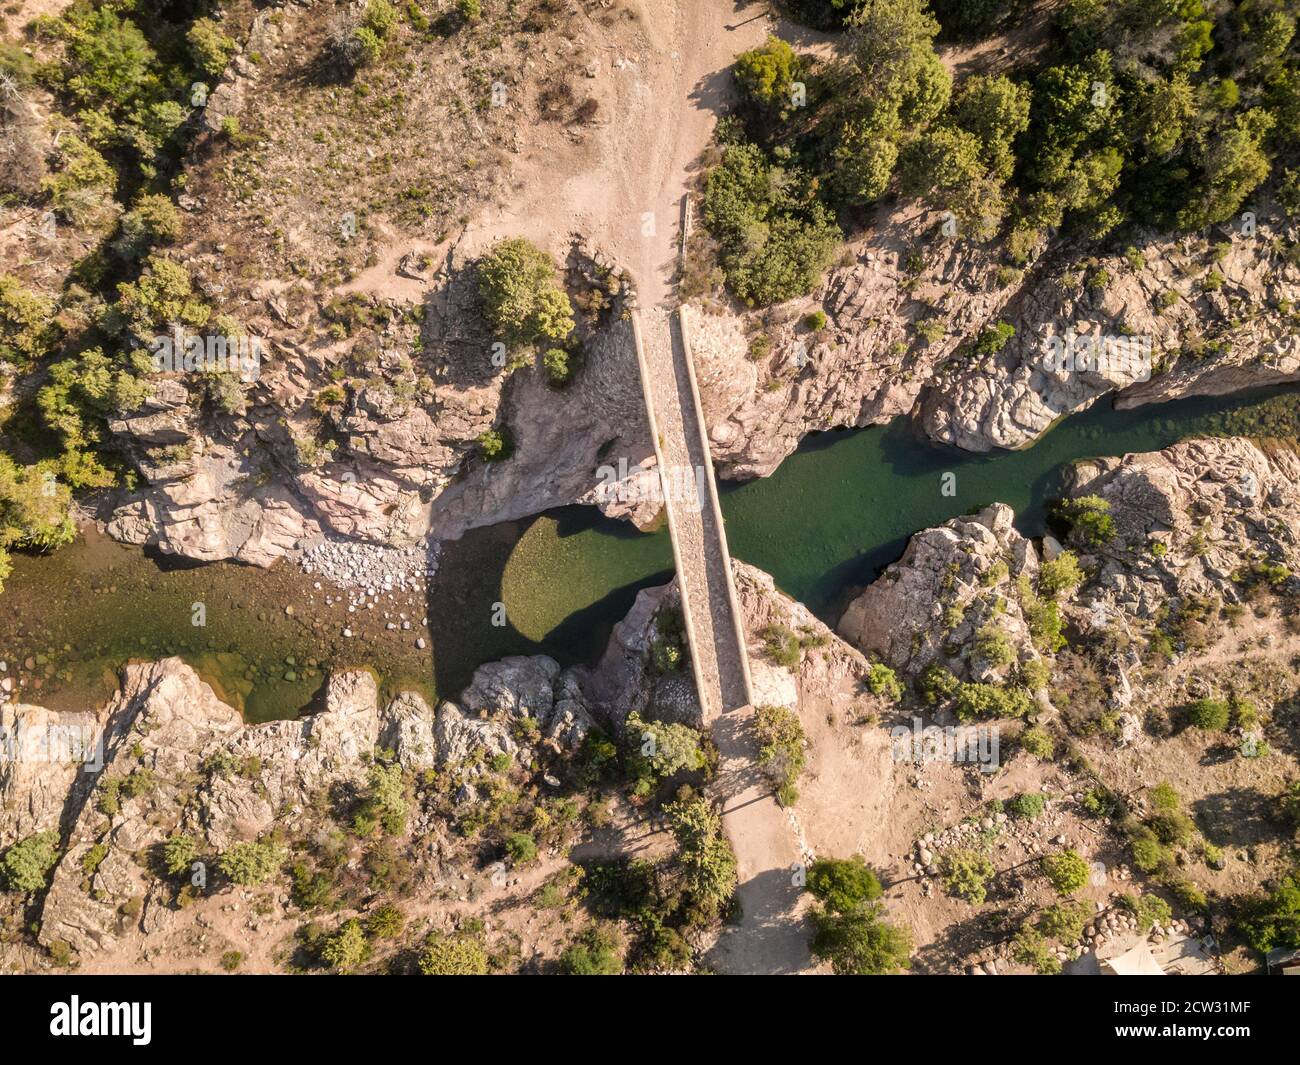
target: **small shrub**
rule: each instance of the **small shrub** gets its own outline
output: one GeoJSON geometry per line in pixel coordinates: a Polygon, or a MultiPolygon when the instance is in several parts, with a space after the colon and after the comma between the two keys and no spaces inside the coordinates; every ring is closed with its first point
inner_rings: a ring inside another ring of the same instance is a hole
{"type": "Polygon", "coordinates": [[[1044,729],[1038,726],[1034,726],[1024,730],[1019,737],[1019,744],[1021,748],[1031,755],[1047,761],[1055,756],[1055,744],[1050,734],[1044,729]]]}
{"type": "Polygon", "coordinates": [[[1018,819],[1027,820],[1034,820],[1042,814],[1046,804],[1046,798],[1039,792],[1028,792],[1016,796],[1007,802],[1006,807],[1009,814],[1018,819]]]}
{"type": "Polygon", "coordinates": [[[1189,723],[1195,727],[1207,731],[1224,731],[1228,726],[1231,715],[1231,708],[1226,701],[1220,699],[1202,698],[1188,706],[1187,715],[1189,723]]]}
{"type": "Polygon", "coordinates": [[[990,858],[979,852],[967,848],[946,852],[941,859],[941,875],[945,889],[951,894],[976,905],[982,904],[986,898],[987,882],[996,872],[990,858]]]}
{"type": "Polygon", "coordinates": [[[1040,863],[1044,874],[1057,892],[1063,896],[1072,894],[1083,888],[1088,882],[1089,868],[1085,860],[1072,848],[1058,854],[1045,856],[1040,863]]]}

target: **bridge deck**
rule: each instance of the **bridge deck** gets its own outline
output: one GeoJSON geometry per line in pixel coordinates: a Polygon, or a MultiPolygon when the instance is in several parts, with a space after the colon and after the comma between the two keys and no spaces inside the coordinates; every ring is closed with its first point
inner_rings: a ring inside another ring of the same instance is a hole
{"type": "Polygon", "coordinates": [[[728,550],[689,348],[689,308],[672,315],[654,308],[634,315],[638,356],[656,437],[655,444],[665,481],[666,504],[695,676],[706,723],[710,724],[720,715],[746,706],[751,702],[749,672],[742,621],[737,606],[728,550]],[[683,485],[698,485],[703,491],[698,495],[681,491],[683,485]]]}

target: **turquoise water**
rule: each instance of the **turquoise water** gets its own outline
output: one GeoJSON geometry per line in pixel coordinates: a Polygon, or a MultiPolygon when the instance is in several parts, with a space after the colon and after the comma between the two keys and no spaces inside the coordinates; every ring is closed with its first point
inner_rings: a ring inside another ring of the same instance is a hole
{"type": "MultiPolygon", "coordinates": [[[[742,484],[719,485],[731,554],[772,574],[780,588],[833,624],[850,590],[870,582],[883,567],[899,557],[912,533],[997,501],[1015,509],[1019,529],[1029,536],[1043,533],[1046,504],[1061,494],[1064,470],[1079,459],[1161,449],[1193,435],[1294,435],[1300,392],[1275,389],[1229,398],[1195,398],[1119,412],[1105,403],[1063,420],[1028,450],[976,455],[932,444],[917,437],[903,418],[881,427],[814,434],[769,477],[742,484]],[[952,474],[953,495],[943,495],[944,474],[952,474]]],[[[559,657],[588,656],[602,644],[609,625],[626,611],[635,588],[667,579],[672,564],[666,533],[638,534],[579,507],[550,513],[523,531],[512,551],[503,587],[509,603],[516,584],[508,576],[517,566],[521,586],[545,590],[545,596],[518,596],[520,633],[559,657]]]]}
{"type": "MultiPolygon", "coordinates": [[[[603,519],[594,508],[568,507],[523,521],[482,528],[444,546],[441,563],[422,608],[428,619],[427,648],[417,648],[413,631],[389,631],[380,615],[347,615],[323,602],[310,577],[285,564],[266,571],[231,564],[163,565],[143,552],[89,535],[49,556],[19,556],[0,602],[0,658],[21,664],[40,700],[64,710],[101,702],[116,685],[115,670],[131,658],[184,657],[250,718],[292,717],[314,695],[328,670],[357,666],[374,668],[387,690],[413,686],[432,696],[457,696],[479,665],[512,654],[548,653],[565,664],[595,661],[640,588],[666,583],[672,576],[671,547],[665,530],[643,535],[625,523],[603,519]],[[189,625],[194,602],[208,604],[208,625],[201,631],[189,625]],[[344,623],[356,628],[354,639],[340,635],[344,623]]],[[[1300,391],[1275,391],[1247,397],[1189,400],[1121,413],[1103,405],[1062,422],[1029,450],[976,456],[917,440],[903,420],[871,429],[814,434],[768,478],[720,488],[732,554],[771,573],[782,589],[834,624],[848,594],[900,555],[912,533],[997,500],[1013,506],[1023,533],[1041,534],[1046,503],[1059,494],[1064,468],[1080,458],[1159,449],[1188,436],[1226,433],[1295,438],[1300,417],[1300,391]],[[954,495],[941,493],[945,473],[954,474],[954,495]]]]}

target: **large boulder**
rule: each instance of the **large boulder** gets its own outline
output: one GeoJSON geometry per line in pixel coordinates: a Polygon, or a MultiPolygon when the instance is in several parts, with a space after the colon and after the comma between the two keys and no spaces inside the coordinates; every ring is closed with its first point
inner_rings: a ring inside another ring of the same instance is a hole
{"type": "Polygon", "coordinates": [[[943,525],[914,534],[900,560],[890,566],[847,607],[837,627],[840,635],[864,652],[879,656],[887,665],[911,677],[937,661],[968,680],[1000,680],[970,654],[975,634],[989,625],[1003,633],[1022,660],[1037,658],[1018,596],[1020,578],[1034,579],[1039,565],[1036,548],[1013,527],[1014,513],[1005,504],[993,504],[973,516],[951,519],[943,525]]]}

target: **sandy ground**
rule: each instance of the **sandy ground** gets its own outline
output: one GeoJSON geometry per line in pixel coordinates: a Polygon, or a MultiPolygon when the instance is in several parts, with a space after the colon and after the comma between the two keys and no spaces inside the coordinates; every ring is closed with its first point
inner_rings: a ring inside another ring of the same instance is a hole
{"type": "MultiPolygon", "coordinates": [[[[709,141],[716,118],[730,100],[730,66],[736,54],[760,44],[776,27],[763,4],[721,0],[631,0],[624,16],[636,23],[635,32],[604,37],[614,43],[597,45],[598,64],[587,88],[601,100],[601,118],[594,134],[578,142],[558,132],[545,137],[541,126],[515,166],[513,196],[507,206],[476,221],[466,236],[471,252],[505,236],[523,235],[560,255],[571,232],[581,232],[630,271],[638,282],[641,306],[648,307],[666,301],[675,260],[682,199],[700,154],[709,141]]],[[[593,28],[594,42],[602,41],[598,26],[593,28]]]]}

